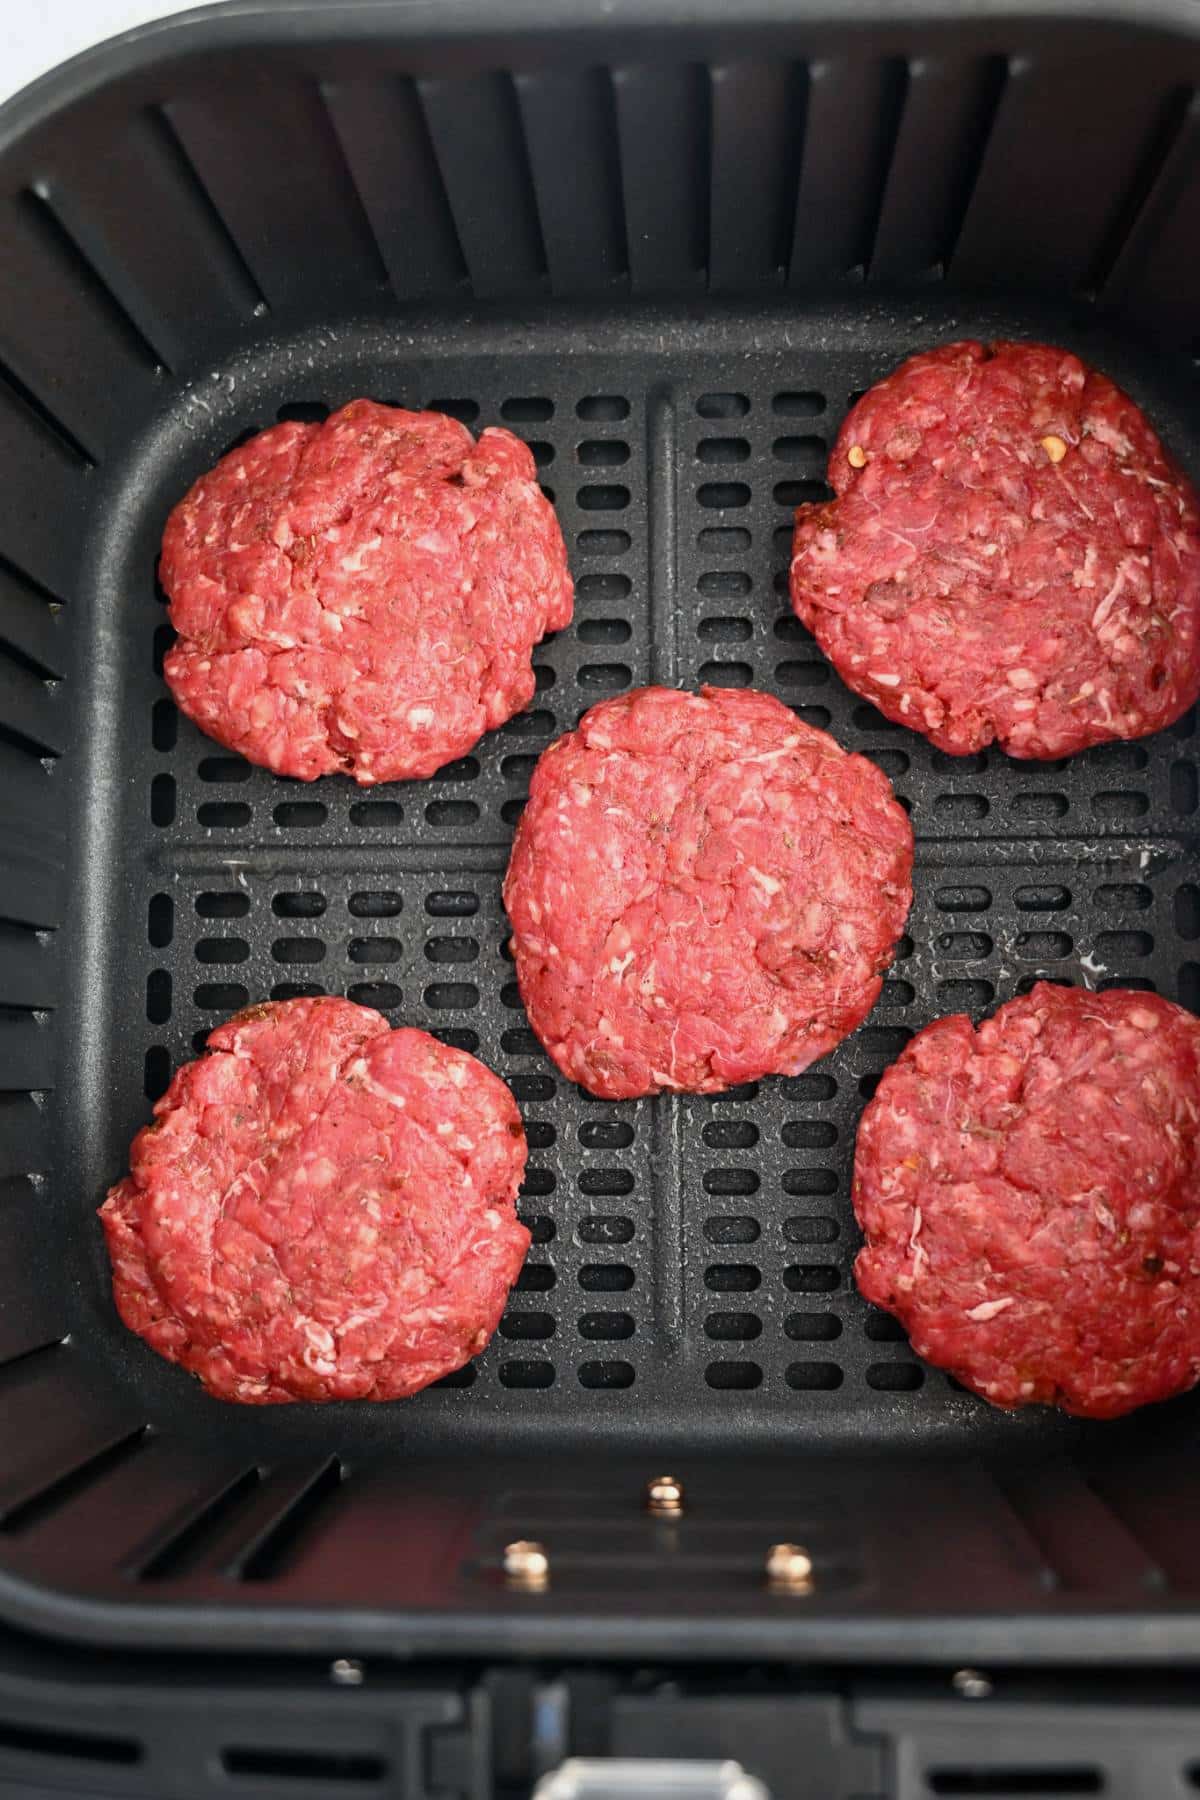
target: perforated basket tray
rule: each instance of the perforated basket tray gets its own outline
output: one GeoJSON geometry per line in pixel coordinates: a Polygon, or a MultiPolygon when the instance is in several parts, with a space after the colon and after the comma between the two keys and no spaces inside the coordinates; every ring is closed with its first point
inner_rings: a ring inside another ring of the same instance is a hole
{"type": "MultiPolygon", "coordinates": [[[[957,1642],[978,1644],[981,1613],[1008,1612],[1006,1647],[1050,1650],[1043,1628],[1121,1599],[1110,1548],[1135,1546],[1133,1587],[1192,1556],[1059,1461],[1061,1516],[1101,1520],[1078,1606],[1045,1586],[1060,1515],[1023,1525],[978,1471],[862,1477],[840,1461],[796,1485],[799,1454],[1082,1457],[1187,1442],[1190,1403],[1097,1435],[1047,1413],[998,1414],[916,1361],[893,1324],[856,1296],[848,1176],[862,1100],[911,1033],[944,1011],[984,1012],[1040,978],[1144,986],[1200,1006],[1196,723],[1054,764],[943,756],[848,694],[786,605],[785,576],[793,507],[822,493],[826,451],[850,400],[913,349],[962,335],[1038,335],[1074,347],[1126,385],[1197,474],[1197,386],[1178,280],[1197,195],[1179,176],[1198,139],[1176,84],[1185,50],[1098,30],[1087,39],[1091,93],[1124,95],[1109,124],[1129,179],[1101,205],[1077,165],[1044,185],[1055,245],[1029,240],[1031,287],[1064,267],[1127,310],[968,293],[1013,238],[1012,169],[1036,120],[1065,157],[1075,147],[1058,111],[1081,49],[1062,26],[880,27],[870,42],[811,26],[736,46],[713,27],[676,44],[671,62],[599,71],[597,38],[456,39],[371,38],[382,16],[344,9],[341,46],[321,46],[317,8],[289,48],[271,44],[271,11],[226,23],[258,44],[252,61],[216,44],[220,22],[118,56],[132,70],[60,117],[91,66],[9,115],[11,357],[0,391],[4,456],[4,880],[0,1071],[7,1156],[0,1401],[9,1458],[0,1486],[0,1607],[57,1630],[167,1641],[446,1643],[449,1620],[470,1615],[475,1641],[572,1644],[603,1613],[611,1646],[646,1607],[681,1648],[739,1641],[791,1652],[818,1630],[825,1653],[911,1654],[905,1624],[925,1609],[969,1617],[957,1642]],[[94,1212],[152,1101],[218,1020],[252,999],[341,992],[480,1054],[517,1092],[532,1148],[522,1205],[535,1245],[494,1343],[475,1365],[405,1405],[241,1410],[218,1404],[119,1327],[94,1212]],[[807,1075],[718,1096],[604,1104],[559,1078],[527,1028],[507,958],[499,882],[536,754],[595,700],[641,682],[757,684],[884,767],[910,810],[917,840],[916,904],[895,966],[869,1024],[807,1075]],[[579,596],[575,624],[539,650],[535,705],[432,781],[373,790],[283,782],[227,754],[178,717],[159,677],[168,628],[153,569],[167,509],[221,451],[280,417],[317,417],[359,393],[509,425],[530,441],[567,538],[579,596]],[[691,1563],[639,1535],[639,1482],[676,1456],[692,1457],[717,1539],[693,1538],[691,1563]],[[536,1614],[497,1587],[498,1550],[540,1525],[581,1562],[536,1614]],[[797,1535],[832,1547],[814,1606],[784,1619],[758,1593],[763,1541],[797,1535]],[[901,1575],[883,1551],[903,1518],[918,1520],[901,1575]],[[929,186],[938,142],[963,168],[944,192],[929,186]],[[744,1456],[762,1456],[748,1506],[744,1456]]],[[[1081,1656],[1121,1647],[1117,1625],[1069,1640],[1081,1656]]],[[[1167,1605],[1159,1625],[1179,1647],[1197,1622],[1167,1605]]]]}
{"type": "MultiPolygon", "coordinates": [[[[862,1099],[914,1030],[947,1010],[981,1014],[1039,978],[1146,986],[1200,1000],[1200,969],[1186,935],[1200,930],[1200,890],[1187,836],[1197,797],[1191,718],[1154,740],[1106,746],[1053,765],[940,754],[848,693],[789,608],[784,588],[795,503],[822,494],[827,447],[850,399],[914,346],[947,336],[941,319],[809,314],[802,349],[754,348],[796,325],[788,313],[724,311],[721,320],[543,322],[514,343],[496,326],[425,329],[416,361],[374,329],[241,359],[194,389],[167,428],[120,560],[122,706],[111,718],[114,763],[131,777],[100,872],[119,917],[101,1062],[116,1084],[81,1148],[98,1192],[175,1065],[200,1049],[215,1022],[255,999],[339,992],[478,1054],[514,1086],[532,1147],[522,1206],[537,1240],[497,1339],[486,1356],[398,1414],[406,1442],[567,1432],[601,1424],[610,1439],[723,1442],[735,1417],[739,1442],[905,1440],[915,1431],[964,1442],[1057,1430],[1051,1414],[1006,1419],[924,1370],[853,1288],[848,1176],[862,1099]],[[810,1073],[711,1097],[601,1103],[557,1075],[529,1029],[516,990],[498,889],[536,755],[598,698],[650,681],[762,686],[884,767],[910,811],[917,839],[916,902],[896,964],[868,1024],[810,1073]],[[157,535],[170,502],[229,442],[282,416],[316,416],[362,391],[508,425],[530,440],[571,549],[579,600],[574,625],[538,650],[535,705],[430,781],[362,792],[348,781],[284,782],[223,751],[177,715],[152,665],[171,635],[152,582],[157,535]]],[[[326,1441],[329,1414],[231,1416],[123,1333],[104,1302],[104,1254],[88,1230],[84,1278],[105,1351],[148,1404],[188,1405],[220,1431],[326,1441]]],[[[1050,329],[1123,376],[1176,443],[1191,451],[1175,396],[1111,342],[1097,344],[1058,318],[1050,329]]],[[[977,313],[951,329],[1028,332],[1033,320],[977,313]]],[[[362,1407],[340,1410],[338,1432],[388,1429],[362,1407]]]]}

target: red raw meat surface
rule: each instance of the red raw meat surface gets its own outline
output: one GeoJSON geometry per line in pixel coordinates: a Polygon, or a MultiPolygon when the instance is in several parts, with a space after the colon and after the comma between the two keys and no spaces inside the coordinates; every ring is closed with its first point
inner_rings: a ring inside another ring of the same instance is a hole
{"type": "Polygon", "coordinates": [[[964,1015],[944,1017],[922,1030],[886,1072],[860,1123],[855,1162],[854,1207],[867,1241],[854,1270],[861,1292],[901,1320],[917,1353],[1002,1407],[1044,1402],[1102,1419],[1180,1393],[1200,1378],[1200,1021],[1177,1005],[1138,990],[1087,992],[1040,983],[975,1029],[964,1015]]]}
{"type": "Polygon", "coordinates": [[[181,710],[215,740],[280,774],[306,779],[342,771],[364,785],[431,775],[530,703],[535,687],[530,652],[541,637],[571,621],[573,592],[557,516],[537,485],[534,460],[528,447],[503,428],[488,428],[476,442],[463,424],[438,413],[416,413],[357,399],[319,425],[289,421],[267,430],[225,456],[173,510],[164,533],[160,573],[178,640],[165,658],[164,676],[181,710]]]}
{"type": "Polygon", "coordinates": [[[838,497],[797,511],[790,581],[793,606],[848,685],[891,719],[923,733],[942,751],[967,755],[995,741],[1016,758],[1056,758],[1100,741],[1145,736],[1175,721],[1200,694],[1200,509],[1193,487],[1165,451],[1143,413],[1112,382],[1063,350],[1036,344],[962,342],[916,355],[866,393],[848,415],[830,456],[828,477],[838,497]]]}
{"type": "Polygon", "coordinates": [[[795,1074],[829,1051],[864,1018],[876,1000],[911,904],[912,832],[883,772],[795,717],[778,699],[754,691],[707,687],[699,694],[647,687],[597,705],[539,758],[504,884],[519,986],[532,1026],[561,1071],[596,1095],[617,1100],[668,1089],[710,1093],[772,1073],[795,1074]]]}
{"type": "Polygon", "coordinates": [[[130,1149],[130,1174],[110,1191],[101,1212],[113,1268],[113,1296],[124,1323],[162,1355],[192,1371],[218,1398],[250,1403],[400,1398],[458,1368],[487,1345],[531,1241],[514,1210],[527,1150],[518,1108],[504,1083],[474,1058],[412,1029],[391,1030],[379,1013],[339,998],[267,1003],[235,1016],[210,1034],[208,1053],[181,1068],[130,1149]]]}

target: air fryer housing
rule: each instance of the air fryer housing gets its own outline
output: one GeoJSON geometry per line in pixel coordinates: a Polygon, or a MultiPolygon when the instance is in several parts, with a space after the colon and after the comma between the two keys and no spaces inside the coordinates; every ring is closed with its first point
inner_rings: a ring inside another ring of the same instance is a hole
{"type": "Polygon", "coordinates": [[[911,350],[963,336],[1037,336],[1072,347],[1130,389],[1193,475],[1199,470],[1200,15],[1192,5],[818,5],[612,0],[592,14],[550,1],[298,4],[220,6],[122,37],[40,81],[0,114],[0,1160],[0,1618],[77,1643],[173,1649],[870,1660],[1145,1662],[1200,1654],[1197,1404],[1191,1397],[1109,1426],[994,1411],[915,1359],[894,1323],[857,1297],[849,1175],[857,1118],[881,1071],[918,1027],[949,1010],[981,1015],[1038,979],[1142,986],[1200,1007],[1196,723],[1052,764],[944,756],[846,691],[786,604],[792,509],[823,494],[826,453],[849,402],[911,350]],[[218,1403],[119,1326],[95,1212],[153,1101],[218,1020],[252,999],[342,992],[480,1054],[518,1094],[532,1151],[522,1204],[535,1245],[495,1341],[477,1364],[404,1404],[240,1409],[218,1403]],[[639,683],[759,685],[882,766],[912,811],[918,896],[899,956],[870,1022],[812,1071],[710,1097],[597,1102],[556,1074],[526,1024],[508,960],[499,882],[536,754],[596,700],[639,683]],[[177,714],[160,677],[168,627],[154,561],[168,508],[226,447],[281,417],[315,417],[359,394],[509,425],[529,440],[565,531],[579,596],[575,624],[539,649],[535,704],[431,781],[375,789],[282,781],[222,751],[177,714]],[[502,1550],[516,1538],[545,1544],[552,1577],[538,1593],[505,1583],[502,1550]],[[771,1592],[764,1559],[781,1540],[810,1550],[811,1592],[771,1592]],[[643,1487],[668,1469],[686,1486],[681,1519],[650,1518],[643,1487]]]}

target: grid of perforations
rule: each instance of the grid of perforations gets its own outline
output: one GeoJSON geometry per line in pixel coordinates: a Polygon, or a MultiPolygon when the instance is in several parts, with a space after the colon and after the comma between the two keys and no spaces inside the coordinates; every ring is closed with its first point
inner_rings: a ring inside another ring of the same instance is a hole
{"type": "MultiPolygon", "coordinates": [[[[730,1421],[768,1435],[807,1420],[829,1437],[970,1429],[977,1404],[916,1362],[897,1328],[856,1296],[849,1177],[857,1119],[882,1070],[919,1026],[946,1010],[984,1011],[1039,978],[1145,985],[1200,1006],[1200,874],[1188,850],[1198,800],[1191,718],[1154,741],[1102,748],[1063,764],[1019,764],[995,752],[954,760],[885,721],[846,690],[786,604],[791,510],[822,495],[827,446],[853,394],[881,371],[842,354],[788,362],[769,356],[712,362],[710,379],[681,385],[664,358],[576,362],[497,363],[489,383],[473,362],[405,401],[438,405],[474,426],[501,420],[529,439],[567,537],[579,597],[574,625],[538,650],[534,706],[431,781],[363,792],[335,778],[311,786],[279,780],[208,743],[148,680],[145,882],[137,996],[144,1094],[151,1099],[221,1017],[255,999],[343,993],[478,1054],[512,1084],[526,1119],[531,1157],[521,1205],[535,1242],[494,1344],[478,1362],[414,1404],[420,1430],[469,1429],[472,1418],[585,1424],[595,1413],[633,1433],[654,1421],[708,1434],[730,1421]],[[514,983],[498,889],[536,755],[595,701],[646,680],[761,686],[880,764],[909,808],[918,840],[917,901],[893,970],[869,1023],[815,1070],[709,1099],[671,1097],[619,1106],[594,1100],[558,1076],[530,1033],[514,983]]],[[[283,400],[278,416],[316,416],[349,395],[337,390],[283,400]]]]}

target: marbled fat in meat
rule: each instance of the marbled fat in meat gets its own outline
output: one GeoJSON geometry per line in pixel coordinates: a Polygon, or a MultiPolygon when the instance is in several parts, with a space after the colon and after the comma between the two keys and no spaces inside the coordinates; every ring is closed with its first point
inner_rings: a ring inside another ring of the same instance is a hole
{"type": "Polygon", "coordinates": [[[1174,722],[1200,694],[1200,507],[1193,489],[1132,399],[1069,352],[1038,344],[961,342],[918,354],[867,392],[851,410],[833,446],[828,472],[837,498],[797,509],[790,578],[793,607],[848,685],[891,719],[924,734],[944,752],[968,755],[995,741],[1014,758],[1057,758],[1101,741],[1145,736],[1174,722]]]}
{"type": "Polygon", "coordinates": [[[112,1263],[114,1300],[125,1324],[165,1357],[191,1370],[217,1398],[249,1403],[403,1398],[456,1369],[487,1345],[531,1241],[514,1210],[527,1149],[518,1108],[504,1083],[474,1058],[413,1029],[392,1030],[380,1013],[342,999],[323,998],[264,1004],[237,1015],[210,1034],[207,1053],[179,1070],[130,1150],[130,1174],[111,1190],[100,1212],[112,1263]]]}
{"type": "Polygon", "coordinates": [[[1156,994],[1117,989],[1093,993],[1041,983],[976,1027],[963,1015],[941,1018],[920,1031],[885,1074],[862,1117],[856,1148],[853,1200],[866,1240],[854,1270],[863,1295],[901,1320],[917,1353],[1002,1407],[1046,1402],[1087,1417],[1109,1418],[1192,1387],[1200,1376],[1200,1020],[1156,994]]]}
{"type": "Polygon", "coordinates": [[[178,639],[165,658],[164,676],[181,710],[215,740],[278,773],[306,780],[341,771],[363,785],[432,775],[530,703],[536,686],[530,655],[539,638],[568,624],[574,599],[561,529],[539,486],[529,447],[502,428],[487,428],[477,440],[453,418],[356,400],[317,424],[283,422],[230,452],[177,504],[166,525],[159,572],[178,639]]]}
{"type": "Polygon", "coordinates": [[[710,1093],[772,1073],[798,1073],[830,1050],[865,1017],[878,996],[911,903],[912,834],[907,817],[879,768],[796,718],[778,699],[753,691],[706,687],[700,694],[647,687],[599,704],[539,758],[515,841],[504,890],[520,991],[532,1026],[560,1070],[594,1094],[617,1100],[667,1089],[710,1093]]]}

